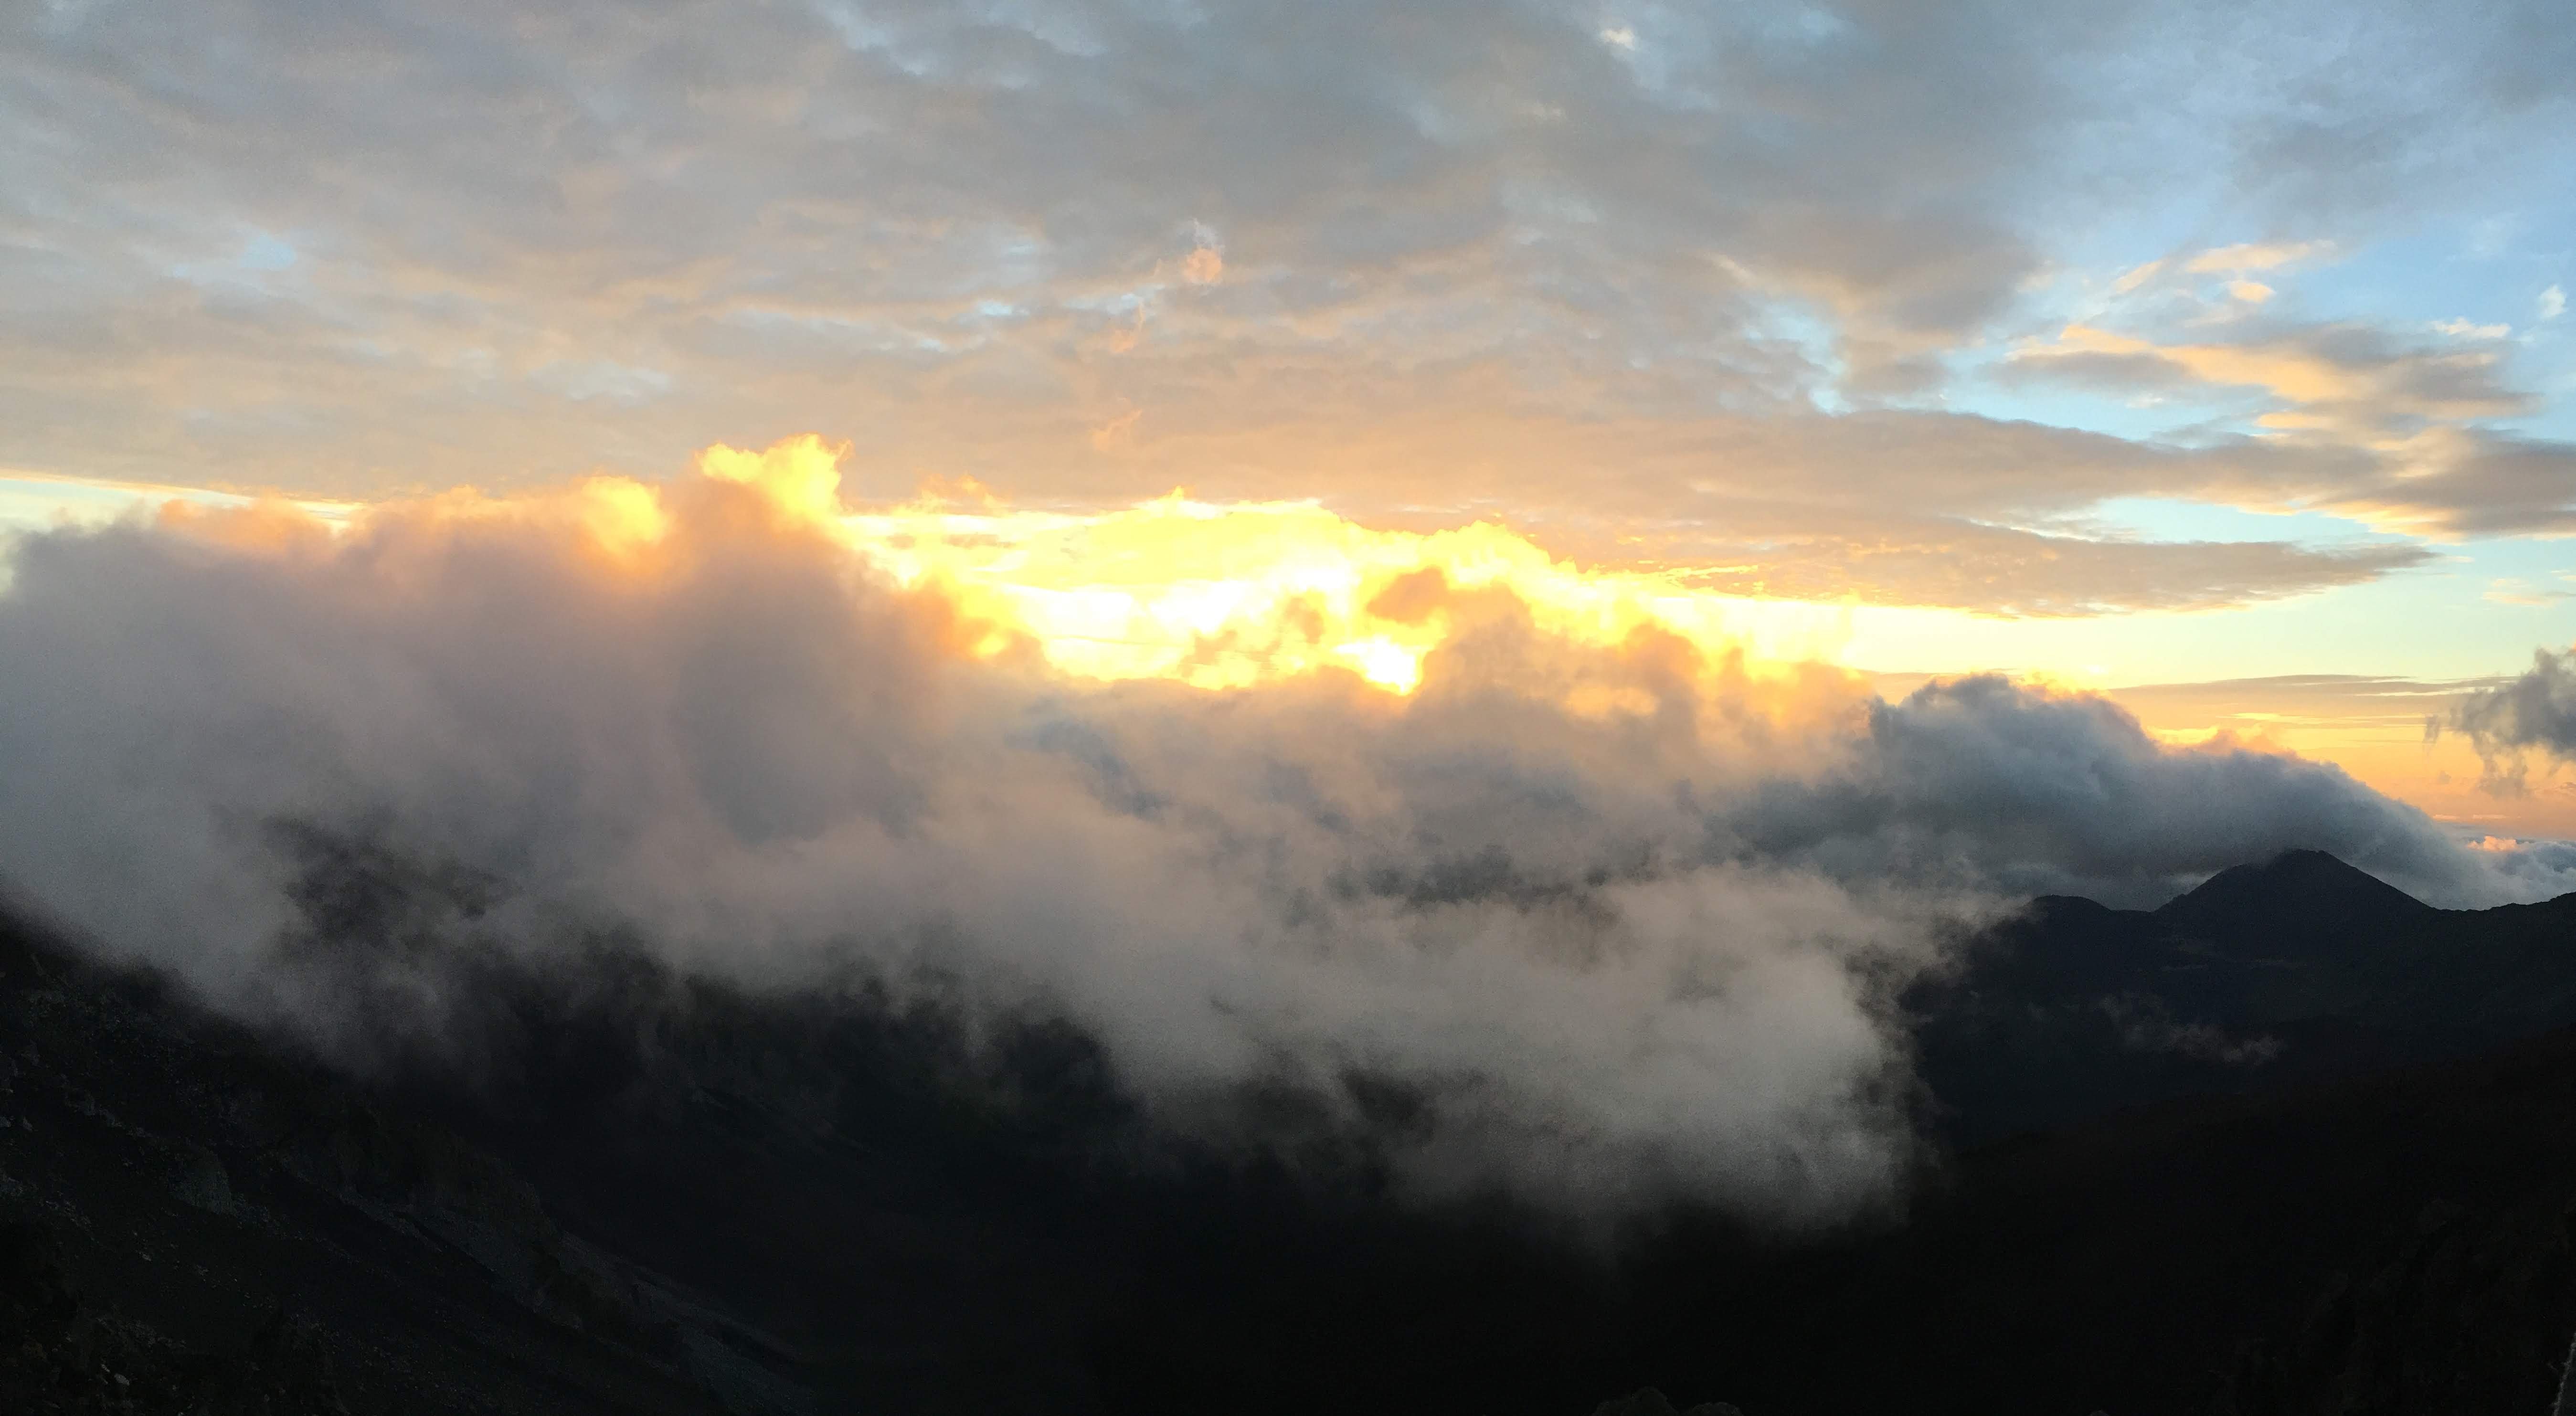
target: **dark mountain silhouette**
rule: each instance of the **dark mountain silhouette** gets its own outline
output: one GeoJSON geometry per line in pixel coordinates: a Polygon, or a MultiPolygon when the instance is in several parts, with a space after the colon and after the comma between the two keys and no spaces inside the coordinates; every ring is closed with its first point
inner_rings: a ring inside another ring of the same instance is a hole
{"type": "Polygon", "coordinates": [[[2230,867],[2152,913],[2175,929],[2205,932],[2210,938],[2244,944],[2259,943],[2289,957],[2320,958],[2336,951],[2347,938],[2377,938],[2423,923],[2439,911],[2325,852],[2292,849],[2266,862],[2230,867]]]}
{"type": "Polygon", "coordinates": [[[1122,1101],[1087,1038],[1041,1019],[972,1049],[957,1020],[867,995],[755,996],[606,951],[539,971],[507,957],[459,957],[452,1050],[398,1050],[361,1078],[201,1010],[160,981],[88,962],[21,920],[0,934],[0,1409],[33,1411],[1304,1412],[1329,1409],[1543,1415],[1737,1408],[1748,1416],[1905,1411],[2257,1414],[2546,1410],[2576,1314],[2576,899],[2478,912],[2435,911],[2326,856],[2302,853],[2228,872],[2155,912],[2042,899],[1909,998],[1940,1135],[1907,1211],[1793,1239],[1750,1232],[1714,1213],[1670,1212],[1603,1244],[1500,1206],[1400,1207],[1364,1154],[1252,1161],[1159,1136],[1122,1101]]]}
{"type": "Polygon", "coordinates": [[[2542,904],[2473,911],[2440,911],[2324,853],[2294,850],[2266,863],[2231,868],[2155,911],[2115,911],[2086,900],[2046,896],[1974,944],[1959,972],[1920,984],[1907,999],[1942,1127],[1955,1139],[1971,1142],[2080,1119],[2116,1107],[2181,1096],[2293,1084],[2454,1057],[2576,1023],[2576,894],[2542,904]]]}

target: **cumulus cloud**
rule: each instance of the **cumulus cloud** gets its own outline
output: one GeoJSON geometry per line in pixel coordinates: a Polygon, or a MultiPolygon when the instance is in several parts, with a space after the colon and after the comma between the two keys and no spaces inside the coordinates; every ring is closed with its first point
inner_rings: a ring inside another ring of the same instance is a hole
{"type": "Polygon", "coordinates": [[[502,502],[465,493],[371,508],[337,531],[278,503],[26,537],[0,610],[0,871],[21,895],[112,951],[167,966],[230,1007],[297,1024],[361,1061],[388,1029],[437,1034],[458,949],[505,949],[540,967],[598,948],[634,948],[763,988],[878,987],[991,1017],[1060,1016],[1099,1039],[1120,1083],[1169,1125],[1266,1144],[1247,1094],[1300,1096],[1302,1125],[1377,1145],[1417,1194],[1505,1189],[1545,1203],[1600,1209],[1682,1191],[1775,1219],[1829,1215],[1888,1193],[1907,1161],[1905,1057],[1887,1015],[1892,988],[1942,957],[1946,939],[2029,888],[2155,893],[2286,846],[2322,846],[2440,899],[2481,901],[2509,888],[2486,860],[2328,766],[2226,747],[2164,751],[2114,706],[1985,679],[1935,684],[1891,705],[1831,669],[1762,666],[1652,631],[1591,648],[1546,634],[1507,590],[1451,596],[1454,629],[1400,700],[1333,671],[1217,694],[1157,682],[1083,686],[934,592],[897,589],[833,532],[827,463],[708,460],[706,474],[662,491],[612,479],[502,502]]]}
{"type": "Polygon", "coordinates": [[[2470,736],[2486,765],[2486,787],[2504,794],[2519,794],[2529,789],[2530,758],[2535,754],[2562,762],[2576,762],[2576,652],[2556,653],[2544,648],[2535,651],[2532,667],[2519,676],[2464,696],[2445,717],[2429,724],[2434,730],[2451,729],[2470,736]]]}

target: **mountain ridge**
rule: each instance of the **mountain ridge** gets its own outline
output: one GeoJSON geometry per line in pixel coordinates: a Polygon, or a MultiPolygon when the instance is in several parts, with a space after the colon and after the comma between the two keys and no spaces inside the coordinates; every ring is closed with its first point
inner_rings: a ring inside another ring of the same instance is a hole
{"type": "Polygon", "coordinates": [[[2154,910],[2119,910],[2077,897],[2042,897],[1974,942],[1958,970],[1921,981],[1905,998],[1929,1083],[1956,1139],[1974,1140],[2077,1120],[2113,1105],[2348,1075],[2492,1047],[2576,1023],[2576,892],[2540,903],[2440,910],[2322,851],[2293,851],[2224,871],[2154,910]]]}

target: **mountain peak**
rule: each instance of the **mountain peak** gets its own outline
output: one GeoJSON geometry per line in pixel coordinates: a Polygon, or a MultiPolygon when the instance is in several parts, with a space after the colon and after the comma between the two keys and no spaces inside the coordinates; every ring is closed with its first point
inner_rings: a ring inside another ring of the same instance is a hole
{"type": "Polygon", "coordinates": [[[2258,930],[2274,936],[2371,930],[2434,912],[2431,906],[2326,852],[2294,848],[2264,862],[2227,868],[2155,912],[2159,919],[2197,929],[2227,933],[2258,930]]]}

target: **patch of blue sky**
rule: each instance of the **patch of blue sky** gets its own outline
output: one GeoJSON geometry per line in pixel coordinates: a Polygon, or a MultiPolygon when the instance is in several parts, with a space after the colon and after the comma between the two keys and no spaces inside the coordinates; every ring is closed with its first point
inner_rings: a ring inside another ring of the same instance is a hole
{"type": "Polygon", "coordinates": [[[148,499],[144,490],[131,486],[85,482],[45,477],[17,477],[0,475],[0,529],[19,532],[44,531],[63,527],[105,524],[133,511],[148,499]]]}
{"type": "Polygon", "coordinates": [[[2552,380],[2546,392],[2550,404],[2539,415],[2520,421],[2520,430],[2531,436],[2563,441],[2576,441],[2576,371],[2571,371],[2552,380]]]}
{"type": "Polygon", "coordinates": [[[1839,389],[1849,370],[1840,352],[1841,332],[1831,319],[1802,301],[1787,299],[1764,300],[1755,325],[1760,336],[1795,344],[1806,361],[1824,376],[1810,394],[1817,408],[1826,413],[1848,412],[1851,406],[1839,389]]]}
{"type": "Polygon", "coordinates": [[[297,248],[278,236],[264,231],[255,234],[235,258],[236,263],[247,269],[266,271],[282,270],[296,264],[301,258],[297,248]]]}
{"type": "Polygon", "coordinates": [[[919,46],[905,43],[907,36],[862,5],[847,3],[819,3],[813,8],[853,52],[877,55],[914,78],[932,77],[939,67],[938,56],[919,46]]]}
{"type": "Polygon", "coordinates": [[[2491,604],[2512,608],[2544,608],[2576,600],[2576,540],[2530,538],[2471,542],[2459,547],[2440,548],[2463,555],[2470,570],[2482,579],[2482,597],[2491,604]]]}
{"type": "Polygon", "coordinates": [[[2473,325],[2505,325],[2519,333],[2535,323],[2537,296],[2551,282],[2544,265],[2525,259],[2483,258],[2470,254],[2468,224],[2444,222],[2352,252],[2344,258],[2285,273],[2270,282],[2281,287],[2286,298],[2317,318],[2366,318],[2396,332],[2424,337],[2439,323],[2461,318],[2473,325]]]}
{"type": "Polygon", "coordinates": [[[993,0],[981,7],[983,19],[990,23],[1019,30],[1063,55],[1091,59],[1107,52],[1107,43],[1087,25],[1081,7],[1034,3],[1030,0],[993,0]]]}
{"type": "MultiPolygon", "coordinates": [[[[252,505],[255,498],[244,493],[205,488],[64,476],[38,472],[0,470],[0,532],[34,532],[107,525],[121,518],[177,501],[205,508],[234,508],[252,505]]],[[[327,523],[344,523],[357,509],[357,503],[298,498],[293,505],[327,523]]]]}
{"type": "Polygon", "coordinates": [[[253,231],[232,254],[211,259],[183,262],[167,267],[170,275],[200,286],[266,288],[271,278],[301,264],[301,250],[284,238],[266,231],[253,231]]]}

